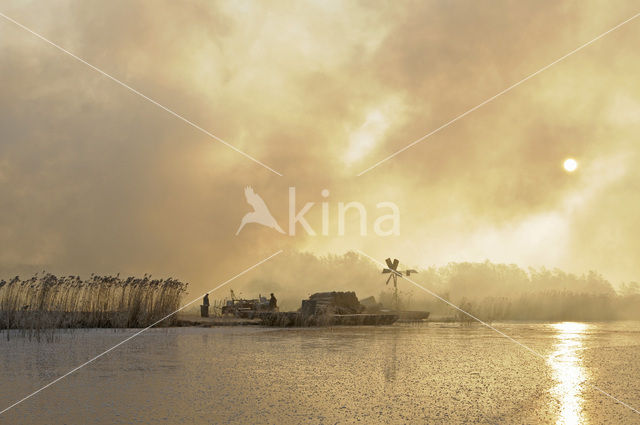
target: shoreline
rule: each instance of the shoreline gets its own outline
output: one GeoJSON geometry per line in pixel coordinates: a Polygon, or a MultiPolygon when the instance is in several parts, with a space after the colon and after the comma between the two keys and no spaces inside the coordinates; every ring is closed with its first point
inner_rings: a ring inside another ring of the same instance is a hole
{"type": "MultiPolygon", "coordinates": [[[[354,323],[334,324],[328,323],[318,326],[318,324],[308,325],[282,325],[267,323],[261,318],[214,317],[201,317],[195,314],[177,315],[168,323],[161,323],[153,327],[158,329],[165,328],[184,328],[188,327],[201,328],[235,327],[256,326],[268,328],[299,327],[320,327],[343,326],[379,326],[397,324],[424,324],[435,323],[465,326],[484,326],[480,323],[474,322],[460,321],[453,317],[439,316],[421,320],[398,320],[394,322],[376,323],[354,323]]],[[[4,331],[33,332],[42,332],[56,330],[105,329],[144,329],[144,327],[93,326],[71,326],[53,327],[44,326],[40,327],[12,327],[0,329],[0,334],[4,331]]],[[[568,322],[593,323],[636,322],[638,320],[553,320],[510,320],[488,321],[486,323],[517,324],[538,324],[568,322]]]]}

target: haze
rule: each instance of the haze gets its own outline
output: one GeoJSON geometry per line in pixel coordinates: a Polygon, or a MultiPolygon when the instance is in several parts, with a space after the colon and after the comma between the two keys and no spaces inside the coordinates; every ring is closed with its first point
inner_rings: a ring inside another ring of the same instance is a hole
{"type": "MultiPolygon", "coordinates": [[[[626,25],[422,142],[358,178],[356,174],[638,12],[633,1],[601,2],[505,1],[487,10],[482,2],[355,3],[329,2],[219,2],[157,2],[89,1],[31,2],[3,1],[2,12],[282,173],[278,176],[205,135],[4,19],[0,19],[0,196],[0,268],[5,276],[46,270],[59,274],[117,273],[176,277],[191,282],[191,291],[206,291],[278,250],[338,255],[357,248],[381,259],[391,255],[414,267],[442,266],[451,262],[482,261],[564,269],[576,274],[595,269],[616,285],[640,278],[638,225],[640,204],[634,201],[639,186],[640,62],[637,55],[640,21],[626,25]],[[317,202],[307,219],[319,228],[321,191],[328,188],[332,218],[338,202],[360,201],[368,207],[370,230],[380,201],[396,202],[402,215],[399,237],[360,236],[357,221],[348,224],[345,237],[338,237],[333,217],[330,236],[307,237],[301,228],[295,238],[254,224],[234,236],[243,215],[250,210],[242,191],[249,184],[261,195],[283,228],[288,220],[287,189],[295,185],[299,204],[317,202]],[[562,168],[566,158],[574,158],[580,166],[571,174],[562,168]]],[[[278,272],[257,270],[245,279],[278,281],[278,272]]],[[[327,289],[338,281],[339,270],[329,270],[325,280],[327,289]]],[[[305,269],[299,270],[300,285],[305,285],[305,269]]]]}

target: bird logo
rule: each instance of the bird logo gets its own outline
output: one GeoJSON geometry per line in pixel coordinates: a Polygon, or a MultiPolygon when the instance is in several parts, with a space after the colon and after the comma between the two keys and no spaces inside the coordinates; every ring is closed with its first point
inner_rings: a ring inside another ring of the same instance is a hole
{"type": "Polygon", "coordinates": [[[244,191],[247,203],[253,207],[254,211],[248,213],[243,217],[239,228],[236,233],[237,236],[244,226],[249,223],[257,223],[274,229],[281,233],[285,233],[276,221],[270,212],[263,199],[254,191],[252,187],[246,186],[244,191]]]}

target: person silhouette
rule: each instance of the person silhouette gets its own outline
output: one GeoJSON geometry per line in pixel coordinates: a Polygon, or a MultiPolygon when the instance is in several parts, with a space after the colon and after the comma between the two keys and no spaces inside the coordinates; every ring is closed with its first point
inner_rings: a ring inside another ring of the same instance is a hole
{"type": "Polygon", "coordinates": [[[203,305],[208,307],[210,304],[208,294],[205,294],[203,300],[203,305]]]}
{"type": "Polygon", "coordinates": [[[270,310],[275,310],[277,306],[277,300],[272,292],[270,295],[269,306],[270,310]]]}

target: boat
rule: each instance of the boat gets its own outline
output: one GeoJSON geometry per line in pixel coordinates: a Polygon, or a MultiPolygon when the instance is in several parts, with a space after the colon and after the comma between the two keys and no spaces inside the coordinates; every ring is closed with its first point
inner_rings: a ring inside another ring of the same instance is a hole
{"type": "Polygon", "coordinates": [[[307,300],[303,300],[300,310],[293,312],[258,312],[255,317],[259,317],[264,325],[271,326],[355,326],[388,325],[395,323],[399,319],[399,314],[382,312],[368,312],[366,307],[359,302],[355,292],[345,292],[333,291],[312,294],[307,300]]]}

